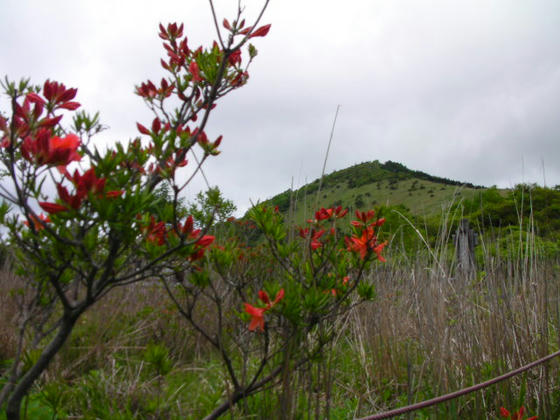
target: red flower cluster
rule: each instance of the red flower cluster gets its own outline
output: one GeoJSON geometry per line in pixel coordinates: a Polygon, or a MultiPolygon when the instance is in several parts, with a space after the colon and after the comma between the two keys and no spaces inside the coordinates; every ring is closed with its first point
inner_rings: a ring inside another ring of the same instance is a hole
{"type": "Polygon", "coordinates": [[[338,219],[343,217],[347,214],[348,210],[347,208],[343,210],[341,206],[339,206],[335,208],[330,208],[328,209],[322,208],[318,211],[315,214],[315,220],[318,221],[325,220],[333,218],[333,217],[338,219]]]}
{"type": "Polygon", "coordinates": [[[6,148],[9,144],[9,137],[8,132],[12,127],[15,131],[15,136],[23,138],[30,136],[39,129],[44,128],[52,129],[62,119],[62,115],[53,115],[53,111],[57,109],[75,110],[81,106],[78,102],[71,101],[76,95],[78,89],[67,89],[64,85],[57,82],[51,82],[47,80],[44,85],[43,90],[43,94],[46,100],[38,94],[33,92],[27,93],[22,104],[15,103],[13,126],[8,128],[6,123],[7,119],[0,119],[0,129],[7,134],[2,141],[2,146],[6,148]],[[44,118],[40,118],[46,108],[47,114],[44,118]]]}
{"type": "MultiPolygon", "coordinates": [[[[503,418],[508,418],[511,420],[522,420],[524,415],[525,410],[523,406],[521,406],[517,412],[511,412],[503,407],[500,408],[500,413],[503,418]]],[[[538,416],[533,416],[527,419],[528,420],[536,420],[538,416]]]]}
{"type": "Polygon", "coordinates": [[[150,81],[143,83],[138,87],[136,87],[136,94],[142,97],[151,99],[156,98],[161,99],[169,97],[173,92],[175,85],[174,83],[170,83],[166,80],[162,78],[162,80],[159,89],[150,81]]]}
{"type": "Polygon", "coordinates": [[[80,138],[74,134],[69,134],[62,138],[56,136],[52,137],[50,129],[41,128],[35,137],[28,136],[24,139],[21,149],[22,155],[25,159],[38,165],[46,165],[59,166],[59,170],[63,171],[66,166],[73,161],[81,161],[81,156],[77,150],[80,145],[80,138]]]}
{"type": "Polygon", "coordinates": [[[192,133],[192,137],[197,136],[197,142],[206,154],[213,155],[217,155],[220,153],[217,149],[221,143],[223,137],[221,134],[214,142],[210,142],[205,132],[203,131],[199,131],[197,127],[192,133]]]}
{"type": "Polygon", "coordinates": [[[232,26],[227,19],[224,18],[223,23],[223,27],[234,34],[238,34],[245,35],[249,34],[249,38],[258,37],[263,37],[267,35],[269,31],[271,26],[270,24],[264,25],[253,31],[253,26],[245,28],[245,22],[244,18],[241,22],[234,21],[232,26]]]}
{"type": "Polygon", "coordinates": [[[160,246],[165,244],[167,236],[167,231],[166,227],[165,222],[161,221],[157,222],[156,223],[155,218],[152,214],[150,217],[150,222],[148,226],[142,229],[147,233],[146,237],[147,241],[154,243],[160,246]]]}
{"type": "MultiPolygon", "coordinates": [[[[31,225],[33,226],[34,230],[39,231],[43,229],[44,229],[43,223],[46,223],[51,222],[50,217],[46,216],[42,213],[38,216],[38,217],[32,214],[29,214],[29,218],[31,221],[31,225]]],[[[27,220],[23,222],[26,226],[30,227],[30,223],[27,220]]]]}
{"type": "MultiPolygon", "coordinates": [[[[349,280],[349,276],[344,276],[342,280],[342,286],[344,287],[348,285],[349,280]]],[[[331,294],[336,297],[338,293],[338,291],[336,288],[332,288],[334,289],[331,289],[331,294]]]]}
{"type": "MultiPolygon", "coordinates": [[[[80,103],[71,101],[77,95],[77,89],[73,88],[67,89],[64,84],[48,80],[44,83],[43,90],[43,95],[53,107],[53,109],[58,109],[75,110],[80,107],[80,103]]],[[[36,95],[39,100],[43,100],[36,95]]]]}
{"type": "Polygon", "coordinates": [[[248,303],[245,303],[245,310],[251,317],[251,321],[249,327],[249,331],[259,330],[264,333],[265,322],[264,319],[264,313],[269,310],[276,305],[279,301],[283,299],[285,294],[284,289],[280,289],[276,295],[274,301],[271,301],[269,296],[266,291],[260,290],[258,293],[259,299],[267,306],[263,307],[257,307],[253,306],[248,303]]]}
{"type": "Polygon", "coordinates": [[[76,190],[75,194],[71,195],[66,187],[59,183],[56,186],[60,199],[64,204],[44,202],[39,203],[42,208],[49,213],[54,214],[72,209],[77,210],[81,205],[84,199],[91,193],[99,197],[114,198],[123,194],[124,190],[115,190],[104,192],[106,179],[96,177],[94,168],[91,168],[82,175],[76,170],[71,177],[66,171],[65,175],[74,185],[76,190]]]}
{"type": "Polygon", "coordinates": [[[323,246],[323,243],[319,241],[319,239],[325,232],[325,230],[316,231],[315,229],[311,229],[311,234],[309,228],[300,228],[299,233],[300,237],[304,239],[308,238],[309,234],[310,236],[310,247],[311,247],[313,251],[323,246]]]}
{"type": "MultiPolygon", "coordinates": [[[[190,214],[182,225],[180,222],[177,230],[172,229],[168,229],[166,223],[163,221],[156,222],[155,216],[151,215],[149,224],[140,228],[141,232],[146,233],[146,240],[159,246],[164,245],[170,234],[175,236],[179,235],[186,239],[196,240],[194,252],[189,256],[189,260],[194,261],[203,257],[206,250],[214,241],[215,237],[212,235],[201,235],[201,229],[194,229],[194,222],[192,217],[190,214]]],[[[138,215],[137,218],[140,219],[142,215],[138,215]]]]}
{"type": "Polygon", "coordinates": [[[381,252],[388,242],[379,243],[375,231],[375,227],[379,227],[385,223],[384,217],[371,223],[367,223],[375,216],[375,211],[371,210],[367,212],[368,213],[356,211],[356,215],[359,220],[350,222],[354,226],[355,232],[350,238],[346,237],[345,240],[348,251],[359,253],[362,260],[371,252],[375,253],[380,261],[384,262],[386,261],[381,254],[381,252]]]}

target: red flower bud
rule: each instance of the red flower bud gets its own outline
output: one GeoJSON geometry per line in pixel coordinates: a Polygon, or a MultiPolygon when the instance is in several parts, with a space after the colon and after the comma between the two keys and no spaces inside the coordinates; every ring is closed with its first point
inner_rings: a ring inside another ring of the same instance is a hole
{"type": "Polygon", "coordinates": [[[153,120],[152,125],[152,132],[157,135],[159,132],[161,128],[161,124],[159,119],[157,117],[153,120]]]}
{"type": "Polygon", "coordinates": [[[137,122],[137,127],[140,133],[147,135],[150,135],[150,131],[144,126],[141,124],[137,122]]]}
{"type": "Polygon", "coordinates": [[[51,128],[55,126],[59,123],[63,116],[61,115],[50,118],[45,118],[39,122],[39,127],[47,127],[51,128]]]}
{"type": "Polygon", "coordinates": [[[239,50],[235,50],[228,58],[228,60],[229,64],[233,66],[237,64],[241,64],[242,59],[241,58],[241,50],[237,49],[239,50]]]}
{"type": "Polygon", "coordinates": [[[40,207],[47,212],[51,214],[54,214],[69,210],[64,206],[56,203],[44,202],[39,202],[40,207]]]}
{"type": "Polygon", "coordinates": [[[167,40],[169,39],[167,33],[167,32],[162,24],[160,22],[159,27],[160,31],[159,36],[161,39],[167,40]]]}
{"type": "Polygon", "coordinates": [[[198,64],[193,59],[189,65],[189,71],[192,75],[193,77],[193,81],[197,83],[203,81],[203,80],[200,75],[198,64]]]}
{"type": "Polygon", "coordinates": [[[266,304],[270,304],[270,300],[269,296],[266,291],[260,290],[258,293],[259,298],[262,302],[266,304]]]}
{"type": "Polygon", "coordinates": [[[270,29],[271,25],[269,24],[267,25],[265,25],[259,28],[250,35],[249,38],[258,37],[263,37],[267,35],[270,29]]]}
{"type": "Polygon", "coordinates": [[[69,110],[75,110],[81,106],[81,104],[77,102],[66,102],[64,103],[57,108],[61,108],[69,110]]]}
{"type": "Polygon", "coordinates": [[[123,193],[124,195],[124,190],[114,190],[106,192],[105,196],[108,198],[115,198],[121,196],[123,193]]]}
{"type": "Polygon", "coordinates": [[[26,95],[26,99],[33,103],[45,105],[46,104],[45,100],[35,93],[29,93],[26,95]]]}

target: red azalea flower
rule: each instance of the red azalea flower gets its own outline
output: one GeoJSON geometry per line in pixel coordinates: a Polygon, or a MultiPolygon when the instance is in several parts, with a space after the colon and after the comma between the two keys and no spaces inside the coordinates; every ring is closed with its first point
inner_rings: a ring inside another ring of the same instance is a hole
{"type": "MultiPolygon", "coordinates": [[[[44,229],[44,227],[41,221],[45,223],[47,223],[51,221],[50,216],[45,216],[42,212],[38,217],[32,214],[29,214],[29,219],[30,219],[34,229],[37,231],[44,229]]],[[[27,220],[23,222],[25,225],[29,227],[30,225],[29,220],[28,222],[27,220]]]]}
{"type": "Polygon", "coordinates": [[[194,225],[194,221],[192,215],[189,215],[182,226],[179,223],[179,229],[182,234],[187,234],[187,235],[192,233],[194,225]]]}
{"type": "Polygon", "coordinates": [[[271,302],[268,294],[266,291],[260,290],[258,293],[259,299],[267,305],[263,308],[255,307],[245,302],[245,311],[251,315],[251,322],[249,326],[249,330],[252,331],[259,328],[261,332],[264,331],[264,327],[265,323],[264,318],[264,313],[268,310],[272,309],[278,302],[284,298],[285,294],[284,289],[280,289],[277,293],[275,297],[274,301],[271,302]]]}
{"type": "Polygon", "coordinates": [[[70,195],[68,191],[65,187],[58,183],[56,186],[60,199],[67,204],[72,208],[76,210],[79,208],[84,197],[85,196],[78,191],[75,195],[70,195]]]}
{"type": "Polygon", "coordinates": [[[371,225],[362,230],[362,235],[358,237],[354,235],[350,238],[346,237],[345,240],[347,246],[347,250],[353,252],[358,252],[362,261],[366,256],[369,250],[371,250],[377,254],[378,259],[383,262],[387,261],[381,256],[381,251],[387,244],[387,242],[379,244],[377,242],[377,237],[374,232],[373,226],[371,225]]]}
{"type": "Polygon", "coordinates": [[[315,213],[315,219],[319,221],[322,220],[329,219],[333,214],[333,208],[325,209],[326,208],[321,208],[320,210],[315,213]]]}
{"type": "MultiPolygon", "coordinates": [[[[522,420],[523,416],[525,412],[525,409],[522,405],[517,412],[512,413],[504,407],[500,407],[500,415],[504,418],[508,418],[511,420],[522,420]]],[[[533,416],[527,419],[528,420],[536,420],[538,416],[533,416]]]]}
{"type": "Polygon", "coordinates": [[[264,319],[264,313],[266,310],[266,308],[258,308],[251,305],[245,302],[245,310],[251,317],[251,321],[249,327],[249,331],[259,330],[264,333],[264,328],[265,324],[264,319]]]}
{"type": "Polygon", "coordinates": [[[138,87],[136,87],[136,94],[144,98],[155,98],[157,95],[157,90],[155,86],[152,81],[148,81],[144,83],[143,83],[138,87]]]}
{"type": "Polygon", "coordinates": [[[379,261],[384,262],[386,262],[386,260],[381,254],[383,248],[389,243],[386,241],[380,244],[379,244],[372,248],[373,252],[375,252],[379,261]]]}
{"type": "Polygon", "coordinates": [[[315,213],[315,221],[311,221],[312,223],[318,221],[330,219],[334,216],[338,219],[343,217],[347,214],[348,210],[349,209],[342,209],[342,206],[337,206],[335,209],[335,207],[327,209],[323,208],[322,208],[315,213]]]}
{"type": "Polygon", "coordinates": [[[310,245],[313,251],[323,246],[323,243],[318,240],[324,233],[325,231],[323,230],[316,232],[313,229],[310,245]]]}
{"type": "MultiPolygon", "coordinates": [[[[310,247],[314,250],[318,249],[318,248],[322,247],[323,243],[318,240],[325,232],[324,230],[316,231],[313,228],[311,231],[311,236],[310,247]]],[[[304,238],[305,239],[308,237],[309,233],[309,228],[305,228],[305,229],[300,228],[299,233],[300,237],[304,238]]]]}
{"type": "Polygon", "coordinates": [[[268,294],[266,291],[262,290],[259,291],[258,294],[260,300],[267,305],[266,308],[267,310],[272,308],[274,306],[281,300],[283,299],[285,294],[284,289],[280,289],[277,293],[275,297],[274,301],[271,302],[268,294]]]}
{"type": "Polygon", "coordinates": [[[28,137],[24,139],[22,146],[22,154],[25,159],[32,161],[40,165],[65,166],[74,161],[80,161],[81,157],[77,150],[80,145],[80,138],[74,134],[69,134],[63,138],[59,137],[50,137],[50,130],[44,129],[38,132],[35,139],[28,137]]]}
{"type": "Polygon", "coordinates": [[[215,237],[211,235],[205,235],[197,241],[196,244],[201,247],[205,248],[209,246],[215,239],[215,237]]]}
{"type": "Polygon", "coordinates": [[[240,49],[236,49],[228,58],[228,61],[230,65],[234,66],[237,64],[241,64],[242,59],[241,56],[241,51],[240,49]]]}
{"type": "Polygon", "coordinates": [[[368,246],[367,235],[365,231],[360,238],[353,236],[350,238],[345,238],[346,243],[348,251],[357,252],[359,253],[362,260],[367,256],[368,246]]]}
{"type": "Polygon", "coordinates": [[[79,174],[77,170],[76,170],[72,179],[73,182],[76,186],[78,192],[84,195],[87,195],[87,193],[97,194],[101,194],[104,190],[106,181],[106,178],[97,178],[95,174],[95,168],[90,168],[82,175],[79,174]]]}
{"type": "Polygon", "coordinates": [[[60,108],[70,110],[74,110],[82,106],[77,102],[70,101],[74,99],[77,93],[77,89],[73,88],[67,89],[64,84],[55,81],[51,82],[52,81],[47,80],[44,85],[43,90],[43,94],[47,99],[50,103],[55,104],[55,108],[60,108]]]}
{"type": "Polygon", "coordinates": [[[358,219],[362,221],[364,223],[366,223],[375,216],[375,212],[374,210],[370,210],[366,213],[367,212],[361,212],[357,210],[355,212],[358,219]]]}

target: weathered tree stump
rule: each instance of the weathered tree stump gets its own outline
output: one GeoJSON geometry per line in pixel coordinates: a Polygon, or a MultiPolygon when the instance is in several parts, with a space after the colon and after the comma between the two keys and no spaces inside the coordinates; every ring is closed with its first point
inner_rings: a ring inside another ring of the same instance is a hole
{"type": "Polygon", "coordinates": [[[476,269],[474,254],[474,249],[477,244],[477,235],[471,227],[469,221],[466,219],[462,219],[459,224],[456,234],[454,236],[456,249],[457,271],[464,274],[472,274],[476,269]]]}

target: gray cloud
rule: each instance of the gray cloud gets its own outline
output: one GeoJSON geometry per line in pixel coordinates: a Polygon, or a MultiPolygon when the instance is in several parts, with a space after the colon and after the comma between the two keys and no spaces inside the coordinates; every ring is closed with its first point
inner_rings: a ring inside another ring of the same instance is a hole
{"type": "MultiPolygon", "coordinates": [[[[251,71],[250,84],[223,100],[212,117],[208,132],[211,136],[224,135],[223,152],[205,167],[210,183],[220,185],[227,197],[233,198],[241,209],[246,209],[250,200],[264,199],[288,188],[293,181],[296,186],[319,177],[337,103],[342,105],[327,167],[328,172],[367,160],[393,160],[432,174],[484,185],[511,186],[519,181],[543,183],[543,160],[547,185],[560,184],[560,120],[557,115],[560,98],[560,3],[554,0],[524,2],[472,0],[468,2],[396,0],[381,2],[355,1],[348,5],[332,0],[302,2],[294,0],[273,1],[264,19],[273,24],[269,37],[254,40],[260,52],[251,71]]],[[[37,84],[48,77],[79,87],[80,99],[87,109],[99,110],[110,129],[99,141],[125,140],[136,135],[135,122],[151,120],[140,99],[132,94],[134,85],[149,78],[159,79],[163,75],[158,63],[162,52],[157,34],[158,22],[185,21],[191,45],[210,42],[214,34],[207,2],[200,0],[188,2],[170,1],[161,4],[145,1],[102,2],[57,0],[51,2],[3,0],[0,33],[4,42],[0,54],[3,72],[13,78],[30,75],[37,84]]],[[[236,2],[215,2],[220,14],[228,16],[236,2]]],[[[258,2],[247,2],[246,9],[254,14],[258,2]]],[[[192,193],[205,186],[201,179],[192,186],[192,193]]]]}

